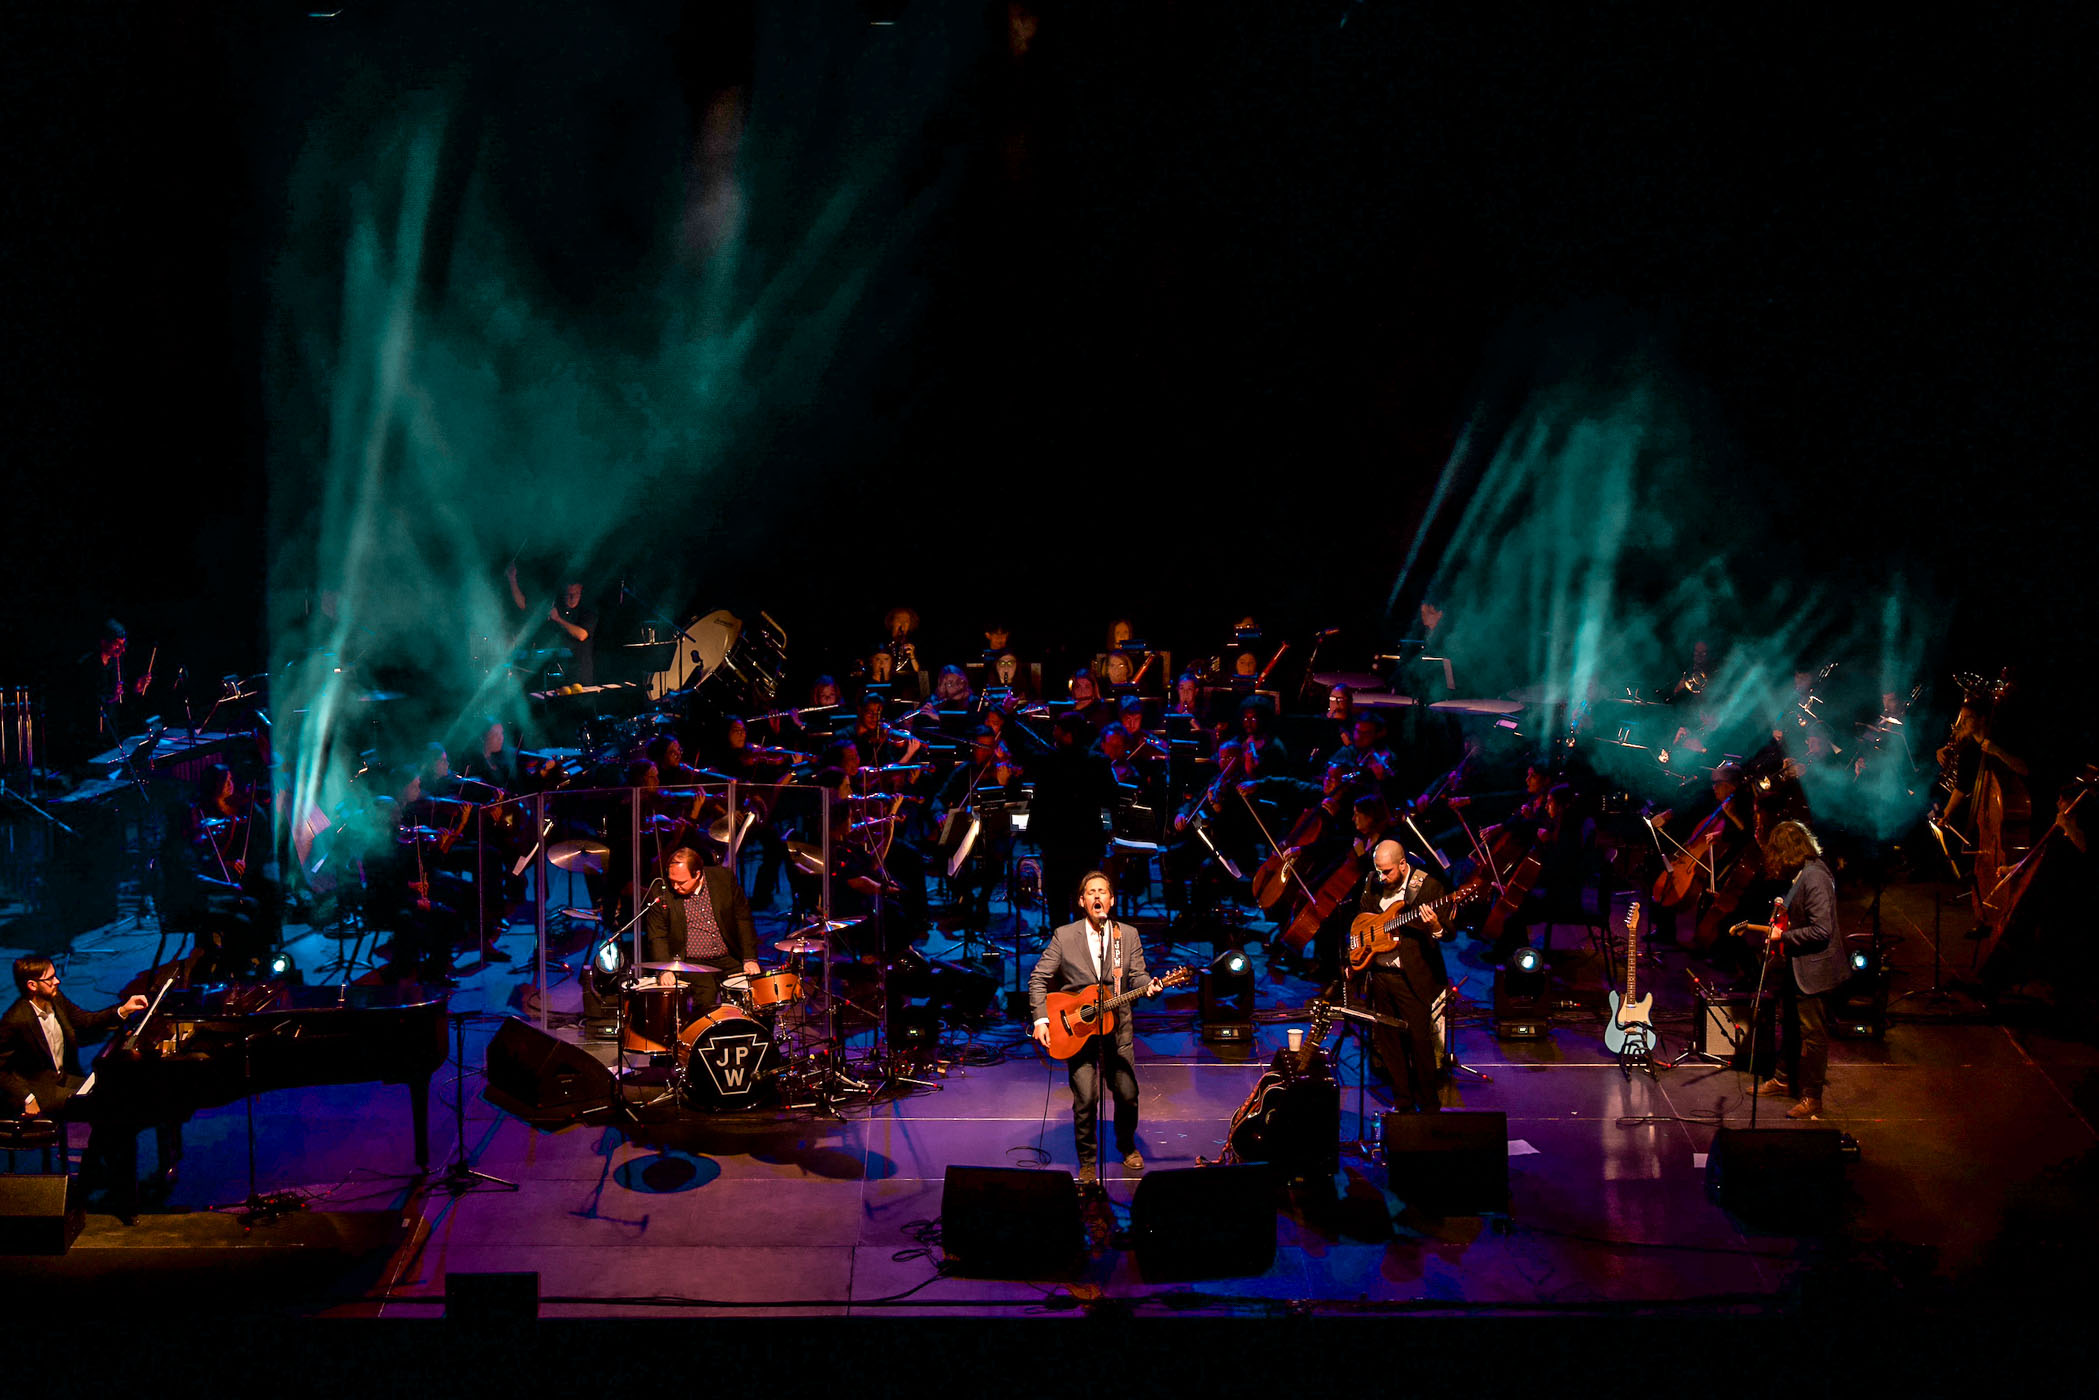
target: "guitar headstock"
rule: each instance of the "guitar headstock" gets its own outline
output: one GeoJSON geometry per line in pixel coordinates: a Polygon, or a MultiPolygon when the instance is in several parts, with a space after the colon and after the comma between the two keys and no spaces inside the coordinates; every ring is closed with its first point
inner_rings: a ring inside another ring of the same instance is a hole
{"type": "Polygon", "coordinates": [[[1161,990],[1184,985],[1195,977],[1195,968],[1188,966],[1184,966],[1172,970],[1155,980],[1161,990]]]}
{"type": "Polygon", "coordinates": [[[1629,901],[1625,917],[1625,928],[1628,933],[1635,931],[1638,926],[1639,915],[1641,906],[1638,900],[1629,901]]]}

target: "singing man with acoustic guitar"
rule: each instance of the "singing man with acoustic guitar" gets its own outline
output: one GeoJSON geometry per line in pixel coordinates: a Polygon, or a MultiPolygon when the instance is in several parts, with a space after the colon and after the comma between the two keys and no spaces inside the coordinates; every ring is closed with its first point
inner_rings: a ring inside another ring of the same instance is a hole
{"type": "MultiPolygon", "coordinates": [[[[1404,1021],[1404,1031],[1381,1023],[1372,1039],[1392,1085],[1395,1109],[1402,1111],[1435,1111],[1440,1108],[1437,1044],[1432,1009],[1449,982],[1441,945],[1445,927],[1435,913],[1425,910],[1420,918],[1396,929],[1396,947],[1374,956],[1368,968],[1372,1008],[1404,1021]]],[[[1449,891],[1424,869],[1411,866],[1399,841],[1381,841],[1371,853],[1374,872],[1364,891],[1361,912],[1394,915],[1441,898],[1449,891]]]]}
{"type": "MultiPolygon", "coordinates": [[[[1077,892],[1083,918],[1055,929],[1032,973],[1029,986],[1035,1038],[1046,1050],[1052,1046],[1049,1000],[1051,992],[1074,993],[1105,984],[1112,996],[1148,981],[1141,942],[1136,929],[1113,919],[1114,888],[1107,874],[1095,870],[1084,875],[1077,892]]],[[[1127,1171],[1142,1171],[1145,1163],[1137,1145],[1138,1085],[1134,1065],[1134,1033],[1130,1016],[1121,1015],[1110,1032],[1091,1036],[1066,1061],[1072,1095],[1078,1178],[1083,1185],[1096,1182],[1096,1118],[1103,1069],[1115,1104],[1113,1122],[1117,1151],[1127,1171]]],[[[1159,983],[1147,985],[1145,995],[1157,995],[1159,983]]]]}

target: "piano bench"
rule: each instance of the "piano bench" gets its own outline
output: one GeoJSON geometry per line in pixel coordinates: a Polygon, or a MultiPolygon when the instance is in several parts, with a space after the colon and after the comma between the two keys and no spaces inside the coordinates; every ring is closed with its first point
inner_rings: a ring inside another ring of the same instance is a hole
{"type": "Polygon", "coordinates": [[[17,1168],[16,1154],[27,1151],[41,1151],[43,1173],[50,1174],[53,1170],[53,1150],[63,1151],[62,1125],[54,1119],[44,1117],[0,1119],[0,1150],[7,1154],[7,1173],[14,1174],[17,1168]]]}

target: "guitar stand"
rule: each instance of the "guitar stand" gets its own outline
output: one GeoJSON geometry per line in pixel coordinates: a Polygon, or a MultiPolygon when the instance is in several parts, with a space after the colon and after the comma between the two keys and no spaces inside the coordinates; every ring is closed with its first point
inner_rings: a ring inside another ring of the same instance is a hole
{"type": "Polygon", "coordinates": [[[1627,1038],[1617,1056],[1618,1066],[1629,1081],[1635,1067],[1645,1071],[1651,1081],[1656,1078],[1654,1062],[1651,1057],[1652,1043],[1649,1029],[1642,1024],[1631,1027],[1622,1027],[1627,1033],[1627,1038]]]}

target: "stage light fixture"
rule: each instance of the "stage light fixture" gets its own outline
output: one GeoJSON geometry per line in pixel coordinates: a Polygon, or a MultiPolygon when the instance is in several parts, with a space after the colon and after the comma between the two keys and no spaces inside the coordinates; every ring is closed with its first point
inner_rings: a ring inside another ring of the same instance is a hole
{"type": "Polygon", "coordinates": [[[1831,1034],[1844,1039],[1879,1039],[1886,1035],[1889,979],[1881,946],[1872,933],[1861,933],[1847,936],[1847,962],[1851,974],[1833,996],[1828,1022],[1831,1034]]]}
{"type": "Polygon", "coordinates": [[[1542,958],[1535,949],[1526,947],[1518,950],[1510,962],[1496,967],[1493,991],[1493,1023],[1496,1037],[1502,1039],[1534,1039],[1546,1037],[1550,1032],[1551,1008],[1547,975],[1542,958]]]}
{"type": "Polygon", "coordinates": [[[1202,1038],[1206,1043],[1241,1042],[1251,1040],[1255,987],[1255,981],[1250,960],[1238,948],[1228,948],[1217,955],[1201,980],[1198,999],[1202,1038]]]}
{"type": "Polygon", "coordinates": [[[265,966],[266,976],[272,980],[286,980],[296,971],[296,962],[288,952],[280,949],[267,960],[265,966]]]}
{"type": "Polygon", "coordinates": [[[625,968],[626,958],[624,945],[617,939],[603,941],[592,955],[592,967],[599,973],[607,977],[615,977],[625,968]]]}

